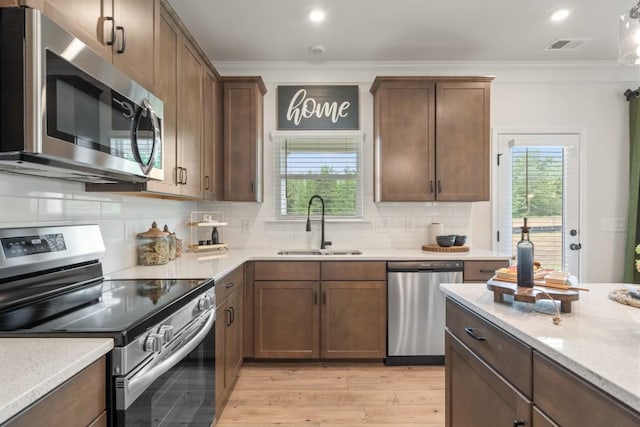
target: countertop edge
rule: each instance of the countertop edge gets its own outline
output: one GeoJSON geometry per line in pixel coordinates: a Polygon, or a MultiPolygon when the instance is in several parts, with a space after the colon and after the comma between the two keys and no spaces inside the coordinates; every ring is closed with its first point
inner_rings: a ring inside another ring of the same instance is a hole
{"type": "Polygon", "coordinates": [[[597,387],[605,391],[613,397],[636,411],[640,412],[640,397],[625,389],[587,368],[568,356],[556,350],[537,339],[508,323],[481,307],[455,293],[455,291],[441,285],[440,288],[447,296],[494,324],[539,352],[553,360],[565,368],[597,387]]]}
{"type": "MultiPolygon", "coordinates": [[[[46,338],[1,338],[0,342],[5,342],[9,340],[17,341],[20,340],[23,344],[17,343],[14,345],[33,345],[41,342],[46,341],[53,345],[63,345],[70,340],[77,340],[82,341],[89,347],[70,363],[65,358],[64,362],[59,370],[53,370],[51,374],[26,388],[17,394],[9,401],[0,405],[0,423],[4,423],[51,392],[88,366],[113,349],[114,345],[113,340],[109,338],[70,338],[66,339],[46,338]],[[52,341],[57,341],[57,343],[52,343],[52,341]]],[[[69,357],[74,356],[78,352],[75,348],[69,351],[69,357]]],[[[29,369],[25,365],[24,369],[29,369]]]]}

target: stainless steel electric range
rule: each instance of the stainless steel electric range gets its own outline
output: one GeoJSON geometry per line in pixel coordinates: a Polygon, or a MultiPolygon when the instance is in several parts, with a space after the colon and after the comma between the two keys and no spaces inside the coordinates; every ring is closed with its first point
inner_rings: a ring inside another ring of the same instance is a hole
{"type": "Polygon", "coordinates": [[[209,427],[215,419],[215,294],[213,279],[166,279],[104,280],[100,259],[105,250],[98,225],[75,225],[70,226],[0,229],[0,336],[24,337],[112,337],[115,345],[107,363],[109,426],[177,426],[209,427]]]}

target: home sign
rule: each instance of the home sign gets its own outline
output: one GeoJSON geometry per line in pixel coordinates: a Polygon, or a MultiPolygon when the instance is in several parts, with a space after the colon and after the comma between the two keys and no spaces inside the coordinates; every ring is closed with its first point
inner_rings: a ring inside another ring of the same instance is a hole
{"type": "Polygon", "coordinates": [[[359,109],[358,86],[278,86],[278,130],[359,130],[359,109]]]}

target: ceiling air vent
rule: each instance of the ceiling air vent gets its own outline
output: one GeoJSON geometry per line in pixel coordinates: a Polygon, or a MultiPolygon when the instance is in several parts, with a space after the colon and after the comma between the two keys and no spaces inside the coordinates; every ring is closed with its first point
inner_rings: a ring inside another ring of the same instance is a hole
{"type": "Polygon", "coordinates": [[[545,50],[575,50],[579,48],[592,39],[588,38],[565,38],[563,39],[559,39],[555,41],[545,48],[545,50]]]}

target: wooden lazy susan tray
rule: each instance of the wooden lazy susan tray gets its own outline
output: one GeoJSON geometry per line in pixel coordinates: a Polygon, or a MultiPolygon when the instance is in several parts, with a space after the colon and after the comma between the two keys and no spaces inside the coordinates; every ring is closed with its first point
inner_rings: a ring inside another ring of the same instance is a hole
{"type": "Polygon", "coordinates": [[[469,246],[460,246],[442,247],[436,244],[426,244],[421,246],[423,251],[440,252],[448,252],[452,253],[459,252],[469,252],[470,248],[469,246]]]}
{"type": "Polygon", "coordinates": [[[515,301],[534,303],[542,299],[552,299],[560,302],[560,311],[564,313],[571,313],[571,303],[579,299],[579,293],[577,289],[558,289],[544,286],[544,281],[534,281],[534,288],[518,287],[516,283],[501,281],[490,279],[487,283],[487,288],[494,293],[494,301],[504,303],[504,295],[512,295],[515,301]]]}

